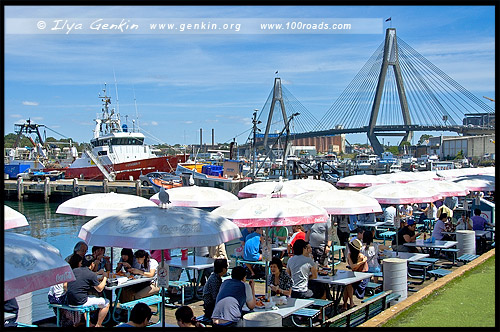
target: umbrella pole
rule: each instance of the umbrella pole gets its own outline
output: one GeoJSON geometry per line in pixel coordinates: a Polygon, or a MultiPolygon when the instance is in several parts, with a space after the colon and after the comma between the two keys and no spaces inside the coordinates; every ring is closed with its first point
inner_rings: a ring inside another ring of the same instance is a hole
{"type": "MultiPolygon", "coordinates": [[[[165,290],[163,286],[162,285],[161,292],[162,296],[161,309],[160,317],[162,322],[162,328],[166,327],[165,326],[165,290]]],[[[161,253],[161,264],[163,267],[164,263],[164,251],[162,248],[161,253]]]]}
{"type": "MultiPolygon", "coordinates": [[[[267,245],[268,243],[268,233],[269,228],[267,227],[263,230],[265,230],[265,243],[267,254],[265,258],[265,295],[266,299],[270,300],[267,295],[268,295],[268,289],[270,286],[268,282],[268,259],[267,259],[269,254],[270,254],[268,249],[269,249],[267,245]]],[[[272,248],[271,250],[271,255],[272,253],[272,248]]]]}

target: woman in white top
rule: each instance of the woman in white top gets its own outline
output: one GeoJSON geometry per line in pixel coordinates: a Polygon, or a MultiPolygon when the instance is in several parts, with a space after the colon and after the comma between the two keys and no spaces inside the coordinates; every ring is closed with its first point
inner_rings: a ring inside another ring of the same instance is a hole
{"type": "Polygon", "coordinates": [[[135,252],[134,256],[137,262],[142,267],[138,268],[130,268],[129,271],[130,273],[150,278],[153,277],[153,279],[150,284],[143,283],[139,283],[123,289],[122,293],[121,302],[127,302],[139,299],[153,295],[158,293],[160,289],[156,284],[156,270],[158,266],[158,262],[154,259],[150,257],[149,253],[144,250],[140,249],[135,252]]]}
{"type": "MultiPolygon", "coordinates": [[[[381,271],[379,260],[379,248],[378,244],[373,242],[373,235],[372,231],[365,231],[362,238],[363,244],[362,248],[361,248],[360,252],[367,257],[368,268],[368,272],[372,273],[376,273],[381,271]]],[[[374,277],[374,281],[378,283],[378,277],[374,277]]]]}

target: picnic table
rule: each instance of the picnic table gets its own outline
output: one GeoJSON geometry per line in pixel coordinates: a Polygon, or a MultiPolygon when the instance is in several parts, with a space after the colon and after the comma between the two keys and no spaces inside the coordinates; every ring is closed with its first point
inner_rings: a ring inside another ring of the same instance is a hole
{"type": "Polygon", "coordinates": [[[193,288],[193,297],[198,300],[197,290],[201,283],[202,275],[203,270],[213,267],[214,259],[206,257],[200,256],[188,256],[188,260],[182,260],[181,257],[174,257],[170,260],[165,261],[165,264],[175,267],[185,269],[188,279],[191,283],[191,287],[193,288]],[[196,280],[193,282],[190,276],[189,270],[195,271],[195,276],[196,280]],[[198,271],[198,276],[196,277],[196,271],[198,271]]]}
{"type": "Polygon", "coordinates": [[[243,307],[243,312],[271,312],[280,314],[284,318],[288,317],[295,312],[301,309],[309,306],[313,304],[315,300],[293,298],[287,297],[287,303],[282,305],[277,306],[278,309],[267,308],[263,307],[263,308],[256,307],[252,310],[249,309],[246,304],[243,307]]]}
{"type": "Polygon", "coordinates": [[[312,280],[330,285],[330,289],[332,292],[332,295],[329,291],[326,297],[334,301],[333,309],[334,307],[334,315],[336,315],[345,287],[352,284],[365,279],[373,277],[373,273],[360,272],[356,272],[344,270],[336,270],[335,275],[331,276],[318,276],[318,278],[312,280]]]}

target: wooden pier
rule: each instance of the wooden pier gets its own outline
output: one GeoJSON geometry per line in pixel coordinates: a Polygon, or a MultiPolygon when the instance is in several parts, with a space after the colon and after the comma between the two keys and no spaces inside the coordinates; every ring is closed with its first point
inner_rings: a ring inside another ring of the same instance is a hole
{"type": "Polygon", "coordinates": [[[153,187],[149,186],[142,186],[140,180],[132,181],[96,181],[73,179],[63,179],[51,181],[47,178],[43,181],[31,181],[20,179],[14,180],[4,180],[4,193],[6,198],[11,198],[15,197],[19,200],[28,199],[38,199],[42,198],[46,203],[52,200],[63,200],[83,194],[94,193],[106,193],[111,192],[136,195],[148,198],[155,194],[153,187]]]}

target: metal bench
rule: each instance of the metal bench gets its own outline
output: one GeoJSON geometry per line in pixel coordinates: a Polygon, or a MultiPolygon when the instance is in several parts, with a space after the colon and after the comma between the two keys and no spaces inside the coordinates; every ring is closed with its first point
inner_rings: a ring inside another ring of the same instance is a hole
{"type": "Polygon", "coordinates": [[[213,324],[213,323],[212,319],[203,315],[196,317],[196,319],[199,323],[200,322],[205,325],[209,325],[212,326],[213,324]]]}
{"type": "Polygon", "coordinates": [[[334,245],[332,247],[331,253],[332,261],[334,265],[337,265],[341,263],[342,250],[346,250],[346,246],[334,245]],[[338,260],[335,259],[335,252],[338,252],[338,260]]]}
{"type": "Polygon", "coordinates": [[[450,270],[442,269],[437,269],[429,271],[428,270],[428,274],[432,277],[434,277],[434,280],[437,280],[438,277],[442,277],[447,275],[451,273],[451,271],[450,270]]]}
{"type": "Polygon", "coordinates": [[[378,283],[370,282],[368,282],[365,288],[366,291],[368,296],[374,295],[377,291],[381,291],[383,285],[378,283]]]}
{"type": "Polygon", "coordinates": [[[441,249],[440,252],[451,253],[452,255],[452,264],[453,266],[456,265],[456,259],[459,249],[451,248],[447,248],[449,249],[441,249]]]}
{"type": "Polygon", "coordinates": [[[464,254],[457,258],[457,261],[461,262],[465,264],[470,262],[475,259],[479,257],[479,255],[473,254],[464,254]]]}
{"type": "Polygon", "coordinates": [[[303,317],[307,318],[308,324],[309,327],[313,327],[313,320],[318,317],[321,313],[322,311],[319,309],[306,308],[302,308],[292,314],[291,319],[294,325],[299,327],[303,327],[304,325],[299,322],[295,321],[297,317],[303,317]]]}
{"type": "Polygon", "coordinates": [[[313,300],[315,302],[309,306],[313,308],[320,309],[322,312],[322,324],[327,318],[327,309],[333,309],[334,302],[329,300],[310,298],[309,299],[309,300],[313,300]]]}
{"type": "Polygon", "coordinates": [[[170,281],[169,279],[168,285],[169,283],[169,287],[177,288],[181,289],[181,305],[184,305],[185,295],[184,287],[188,287],[191,285],[189,281],[170,281]]]}
{"type": "Polygon", "coordinates": [[[325,321],[323,325],[325,327],[354,327],[359,325],[377,315],[389,307],[390,307],[390,302],[396,300],[400,297],[400,294],[393,294],[391,290],[387,290],[373,296],[362,301],[361,305],[352,308],[325,321]]]}
{"type": "Polygon", "coordinates": [[[157,314],[159,311],[160,315],[160,319],[161,321],[162,314],[160,308],[161,303],[162,301],[162,297],[158,295],[153,295],[151,296],[132,301],[120,304],[120,308],[123,310],[127,310],[128,314],[128,318],[126,319],[130,320],[130,315],[132,310],[137,303],[141,302],[146,304],[149,306],[153,305],[157,305],[157,314]]]}
{"type": "Polygon", "coordinates": [[[83,314],[85,314],[86,320],[86,327],[90,327],[90,312],[98,309],[98,305],[80,306],[64,305],[58,304],[54,304],[50,303],[48,304],[49,308],[55,308],[57,313],[56,316],[56,323],[57,327],[61,327],[60,324],[60,310],[62,309],[70,311],[74,311],[83,314]]]}
{"type": "Polygon", "coordinates": [[[415,262],[408,262],[408,271],[407,273],[409,277],[417,279],[421,279],[421,281],[417,283],[418,282],[414,282],[414,284],[421,284],[427,279],[428,271],[430,271],[433,265],[433,263],[417,261],[413,261],[415,262]],[[421,275],[415,275],[410,272],[415,272],[413,271],[421,272],[421,275]]]}

